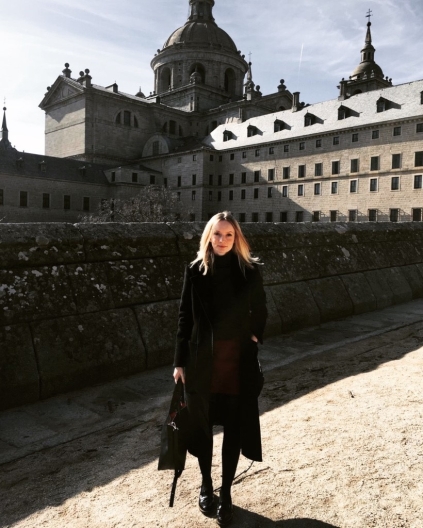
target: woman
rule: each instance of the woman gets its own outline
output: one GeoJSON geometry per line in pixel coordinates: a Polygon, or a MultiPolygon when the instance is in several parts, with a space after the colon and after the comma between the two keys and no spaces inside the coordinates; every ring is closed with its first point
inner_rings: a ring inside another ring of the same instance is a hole
{"type": "Polygon", "coordinates": [[[173,377],[176,383],[180,377],[185,385],[186,400],[192,427],[188,451],[198,458],[202,479],[199,500],[199,508],[204,515],[211,515],[214,511],[214,499],[211,472],[213,442],[212,425],[223,425],[224,431],[222,451],[222,484],[217,511],[217,520],[220,527],[229,524],[233,516],[231,489],[240,454],[254,461],[262,461],[258,404],[261,376],[257,356],[257,342],[263,343],[263,334],[267,316],[266,299],[258,264],[258,259],[251,256],[249,246],[238,223],[230,212],[221,212],[212,217],[203,232],[197,257],[186,269],[180,307],[173,377]]]}

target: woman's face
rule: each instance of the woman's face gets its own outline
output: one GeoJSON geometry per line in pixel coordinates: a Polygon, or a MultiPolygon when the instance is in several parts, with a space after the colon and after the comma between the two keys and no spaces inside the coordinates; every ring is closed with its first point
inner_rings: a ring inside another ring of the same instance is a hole
{"type": "Polygon", "coordinates": [[[214,253],[219,256],[223,256],[231,250],[234,244],[235,238],[235,232],[233,226],[229,222],[225,220],[221,220],[215,224],[212,233],[211,242],[214,253]]]}

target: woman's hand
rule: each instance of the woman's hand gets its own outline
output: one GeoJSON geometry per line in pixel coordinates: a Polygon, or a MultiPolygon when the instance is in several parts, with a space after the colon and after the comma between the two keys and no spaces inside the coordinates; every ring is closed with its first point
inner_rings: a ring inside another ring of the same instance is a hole
{"type": "Polygon", "coordinates": [[[256,343],[258,342],[258,338],[254,335],[252,335],[251,338],[251,340],[255,342],[256,343]]]}
{"type": "Polygon", "coordinates": [[[181,379],[183,384],[185,384],[185,380],[184,369],[181,367],[177,367],[174,369],[173,376],[175,381],[175,385],[178,381],[180,377],[181,379]]]}

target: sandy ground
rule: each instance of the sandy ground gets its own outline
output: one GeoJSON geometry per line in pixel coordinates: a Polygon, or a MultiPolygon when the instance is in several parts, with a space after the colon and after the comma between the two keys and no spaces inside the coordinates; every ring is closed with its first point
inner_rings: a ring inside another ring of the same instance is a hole
{"type": "MultiPolygon", "coordinates": [[[[423,360],[423,323],[418,323],[268,372],[261,401],[264,462],[253,466],[233,487],[235,514],[233,526],[251,528],[272,526],[290,528],[423,528],[423,407],[422,384],[423,360]]],[[[171,510],[167,504],[172,476],[170,472],[157,472],[157,450],[160,426],[159,416],[146,416],[143,423],[121,425],[29,456],[0,467],[0,526],[22,528],[120,528],[163,527],[190,528],[217,526],[215,519],[202,516],[197,507],[200,478],[195,459],[191,458],[178,486],[175,507],[171,510]]],[[[219,486],[221,433],[217,432],[215,439],[214,482],[219,486]]],[[[250,462],[241,458],[239,471],[246,469],[250,462]]]]}

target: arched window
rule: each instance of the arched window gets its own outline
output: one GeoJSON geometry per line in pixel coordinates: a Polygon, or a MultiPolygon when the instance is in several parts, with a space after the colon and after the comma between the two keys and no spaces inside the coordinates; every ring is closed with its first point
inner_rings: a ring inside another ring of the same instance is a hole
{"type": "Polygon", "coordinates": [[[169,68],[167,67],[163,67],[160,73],[160,80],[159,93],[160,93],[168,91],[171,87],[171,72],[169,68]]]}
{"type": "Polygon", "coordinates": [[[234,70],[232,68],[228,68],[225,72],[224,87],[226,92],[231,93],[229,94],[234,94],[236,90],[236,78],[234,70]]]}
{"type": "Polygon", "coordinates": [[[201,76],[201,81],[204,85],[206,76],[206,71],[204,67],[201,63],[196,63],[192,65],[189,71],[189,74],[190,76],[195,72],[199,73],[201,76]]]}
{"type": "Polygon", "coordinates": [[[129,127],[139,128],[138,120],[134,113],[128,110],[123,110],[117,113],[115,120],[115,124],[124,126],[129,127]]]}

